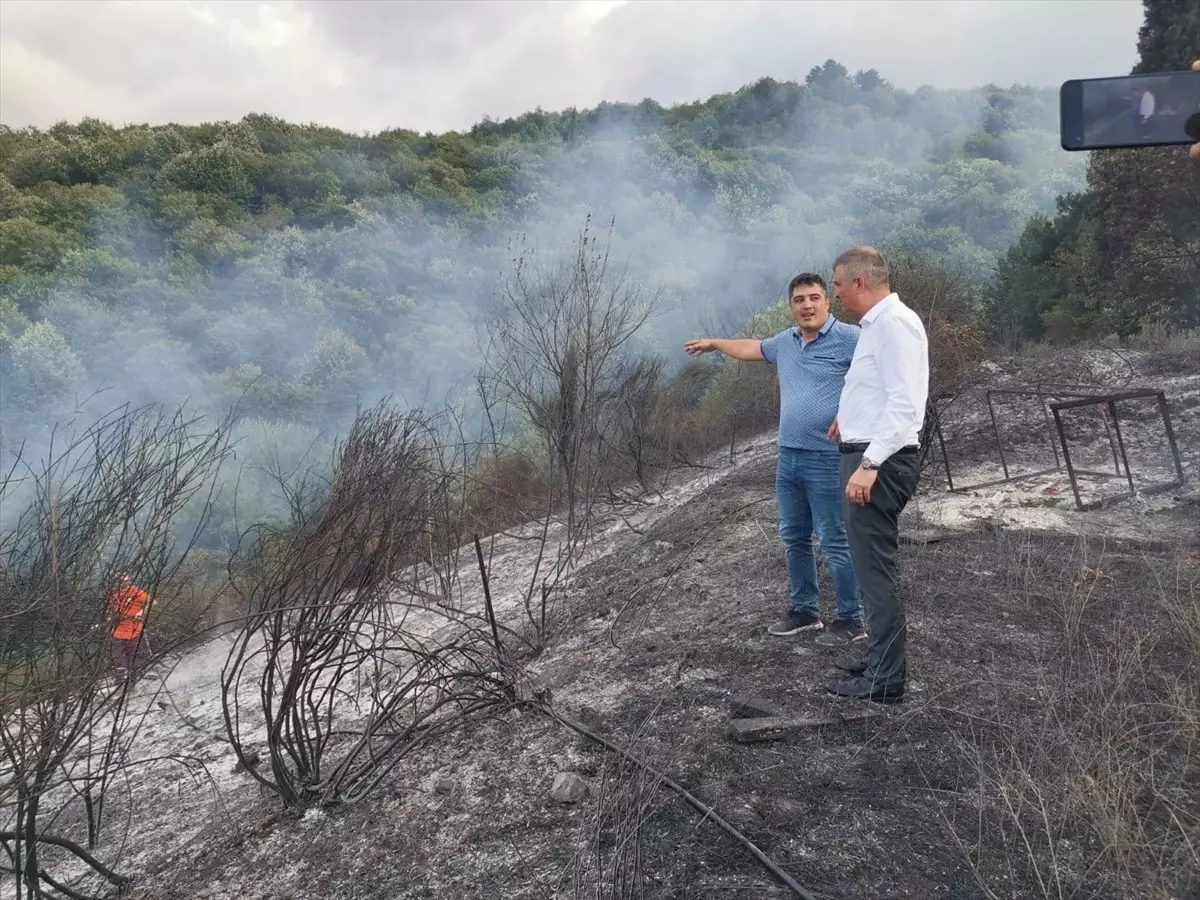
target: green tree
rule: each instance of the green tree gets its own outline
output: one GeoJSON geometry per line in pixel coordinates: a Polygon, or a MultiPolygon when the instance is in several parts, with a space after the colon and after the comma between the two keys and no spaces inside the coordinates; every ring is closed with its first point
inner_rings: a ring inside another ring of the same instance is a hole
{"type": "Polygon", "coordinates": [[[154,169],[161,169],[177,156],[187,151],[187,143],[173,126],[155,130],[141,142],[136,158],[138,162],[154,169]]]}
{"type": "Polygon", "coordinates": [[[21,217],[27,202],[24,193],[17,188],[7,176],[0,174],[0,220],[21,217]]]}
{"type": "Polygon", "coordinates": [[[30,325],[13,343],[11,353],[13,378],[11,401],[27,410],[52,411],[71,401],[76,393],[83,388],[86,375],[83,365],[62,334],[52,324],[41,322],[30,325]]]}
{"type": "Polygon", "coordinates": [[[811,68],[804,82],[811,87],[830,87],[841,84],[848,77],[848,71],[845,66],[832,59],[828,59],[824,64],[811,68]]]}
{"type": "MultiPolygon", "coordinates": [[[[1039,319],[1049,335],[1068,340],[1086,334],[1116,333],[1121,339],[1135,333],[1146,321],[1159,321],[1187,328],[1200,323],[1200,171],[1177,147],[1096,152],[1090,157],[1087,192],[1060,204],[1058,215],[1050,225],[1036,218],[1000,268],[993,296],[998,298],[1015,289],[1023,310],[1017,332],[1030,340],[1039,336],[1039,319]],[[1042,285],[1040,299],[1032,298],[1038,284],[1042,285]]],[[[1200,5],[1191,0],[1143,0],[1144,22],[1139,35],[1139,59],[1135,74],[1188,68],[1200,49],[1200,5]]]]}
{"type": "Polygon", "coordinates": [[[171,160],[163,170],[164,179],[176,186],[237,205],[244,205],[252,192],[253,188],[238,151],[230,142],[222,141],[216,144],[182,154],[171,160]]]}
{"type": "Polygon", "coordinates": [[[1200,53],[1200,5],[1193,0],[1143,0],[1144,19],[1138,35],[1139,61],[1132,70],[1134,74],[1141,74],[1188,69],[1200,53]]]}
{"type": "Polygon", "coordinates": [[[69,183],[68,168],[68,155],[65,147],[53,139],[40,135],[31,135],[23,148],[17,152],[8,169],[8,175],[14,185],[24,188],[34,186],[49,181],[65,184],[69,183]]]}
{"type": "Polygon", "coordinates": [[[344,397],[346,391],[362,381],[367,360],[366,352],[350,337],[339,330],[326,328],[319,332],[305,362],[307,373],[317,391],[338,393],[344,397]]]}
{"type": "Polygon", "coordinates": [[[0,295],[0,352],[10,350],[13,344],[30,325],[30,320],[19,309],[12,299],[0,295]]]}
{"type": "Polygon", "coordinates": [[[14,266],[32,273],[45,273],[53,270],[69,246],[69,241],[55,230],[24,217],[0,220],[0,266],[14,266]]]}
{"type": "Polygon", "coordinates": [[[28,212],[29,217],[71,238],[95,242],[103,231],[119,227],[127,204],[126,196],[112,187],[87,183],[66,186],[54,183],[45,183],[36,190],[37,203],[28,212]]]}

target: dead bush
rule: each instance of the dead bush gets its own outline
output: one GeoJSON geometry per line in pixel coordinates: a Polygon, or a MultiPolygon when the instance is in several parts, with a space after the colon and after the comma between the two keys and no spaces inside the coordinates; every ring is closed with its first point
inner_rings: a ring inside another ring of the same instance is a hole
{"type": "MultiPolygon", "coordinates": [[[[707,381],[706,389],[693,410],[685,419],[688,423],[684,430],[690,452],[709,452],[723,446],[727,447],[730,460],[734,458],[738,440],[778,426],[779,406],[778,378],[774,367],[764,363],[744,363],[721,356],[714,367],[709,363],[709,372],[715,371],[707,381]]],[[[764,310],[760,303],[756,312],[752,304],[743,322],[726,327],[718,324],[712,326],[723,334],[728,331],[730,337],[764,339],[793,326],[786,302],[773,304],[764,310]]],[[[703,383],[699,377],[686,368],[684,372],[694,386],[703,383]]]]}
{"type": "Polygon", "coordinates": [[[917,312],[925,325],[929,346],[930,381],[927,413],[921,435],[921,464],[924,471],[933,463],[936,443],[935,416],[945,417],[960,396],[977,386],[983,375],[979,366],[988,353],[987,331],[980,322],[971,282],[963,272],[948,267],[944,261],[923,256],[901,254],[889,258],[891,285],[905,303],[917,312]]]}
{"type": "Polygon", "coordinates": [[[113,614],[109,598],[123,571],[152,597],[138,651],[137,670],[148,669],[174,648],[171,637],[193,634],[203,612],[197,604],[183,602],[190,589],[185,563],[206,519],[214,475],[228,452],[229,421],[211,427],[179,410],[169,414],[156,407],[121,407],[76,433],[70,423],[54,438],[42,459],[21,459],[0,484],[0,501],[24,509],[0,535],[5,557],[0,570],[0,780],[0,802],[6,822],[0,832],[17,896],[43,897],[49,889],[71,897],[84,896],[59,882],[42,864],[41,849],[49,844],[66,850],[111,884],[120,886],[125,880],[83,849],[95,847],[105,824],[105,801],[111,780],[127,758],[138,720],[126,704],[130,679],[111,691],[113,614]],[[46,832],[44,822],[58,823],[77,798],[86,812],[86,834],[72,837],[46,832]],[[156,617],[161,609],[174,610],[168,627],[160,627],[156,617]],[[176,529],[186,510],[195,516],[181,535],[176,529]],[[149,634],[164,638],[151,647],[149,634]]]}
{"type": "Polygon", "coordinates": [[[706,449],[727,448],[730,461],[734,459],[737,440],[779,427],[779,388],[775,368],[762,363],[745,363],[729,361],[714,379],[695,416],[696,430],[706,438],[706,449]]]}
{"type": "Polygon", "coordinates": [[[487,534],[526,522],[536,517],[543,507],[549,493],[549,489],[536,462],[527,455],[516,451],[510,451],[484,457],[473,465],[466,478],[467,488],[466,517],[463,532],[487,534]]]}
{"type": "Polygon", "coordinates": [[[401,413],[386,402],[359,414],[338,452],[329,489],[305,478],[280,480],[291,503],[291,520],[286,527],[257,526],[233,562],[243,571],[245,621],[235,638],[221,674],[222,702],[228,738],[246,771],[290,807],[359,799],[369,793],[407,754],[510,699],[495,631],[484,614],[405,600],[395,595],[394,568],[420,560],[456,486],[445,478],[444,458],[431,422],[419,412],[401,413]],[[251,765],[261,739],[267,765],[251,765]]]}
{"type": "Polygon", "coordinates": [[[651,818],[666,802],[661,779],[654,773],[619,756],[611,755],[606,758],[595,787],[592,816],[581,826],[576,853],[570,872],[570,889],[562,894],[574,900],[640,900],[646,896],[647,878],[644,841],[644,831],[651,818]]]}
{"type": "Polygon", "coordinates": [[[601,477],[601,449],[618,395],[626,345],[652,314],[656,297],[613,259],[589,230],[590,222],[585,225],[571,252],[544,264],[532,248],[521,249],[503,286],[504,308],[487,329],[493,341],[484,378],[498,386],[495,394],[514,406],[542,438],[553,469],[554,505],[564,512],[568,549],[585,538],[601,477]]]}
{"type": "MultiPolygon", "coordinates": [[[[596,504],[600,501],[608,472],[606,455],[613,438],[629,342],[653,312],[657,297],[608,254],[608,247],[590,234],[590,218],[569,252],[544,262],[533,248],[522,247],[502,284],[503,308],[488,324],[485,363],[477,388],[489,423],[507,420],[506,410],[516,411],[519,425],[530,427],[539,437],[546,471],[542,480],[548,491],[539,514],[541,548],[536,571],[525,591],[524,604],[536,647],[544,643],[543,623],[553,620],[546,607],[564,578],[582,559],[590,538],[596,504]]],[[[508,438],[494,429],[493,456],[503,455],[500,440],[508,438]]]]}

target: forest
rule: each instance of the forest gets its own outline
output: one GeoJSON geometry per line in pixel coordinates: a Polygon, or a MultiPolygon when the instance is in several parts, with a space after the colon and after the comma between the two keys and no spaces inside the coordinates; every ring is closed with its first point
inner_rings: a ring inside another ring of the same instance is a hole
{"type": "Polygon", "coordinates": [[[113,400],[191,401],[221,409],[240,396],[247,417],[334,428],[360,402],[391,392],[412,402],[457,388],[475,372],[480,353],[476,326],[498,298],[497,283],[522,235],[546,256],[562,251],[591,215],[593,228],[612,231],[611,255],[656,287],[660,312],[638,338],[644,349],[677,359],[676,346],[716,315],[743,317],[774,303],[794,270],[824,265],[841,246],[868,241],[909,253],[941,256],[983,283],[1033,215],[1053,213],[1057,196],[1083,186],[1083,160],[1056,152],[1056,98],[1053,90],[990,87],[971,92],[897,91],[874,71],[851,74],[833,60],[813,70],[803,85],[765,79],[735,92],[673,109],[645,102],[481,122],[468,133],[418,134],[400,129],[364,136],[252,114],[235,123],[114,127],[98,120],[0,133],[0,350],[6,383],[7,442],[51,409],[64,412],[91,391],[108,386],[113,400]]]}
{"type": "MultiPolygon", "coordinates": [[[[733,331],[778,302],[790,274],[824,267],[841,248],[871,242],[901,260],[926,260],[954,277],[958,314],[998,346],[1133,334],[1146,325],[1181,330],[1200,324],[1200,176],[1172,149],[1086,156],[1058,149],[1056,89],[985,86],[973,91],[898,90],[876,70],[854,72],[829,59],[799,84],[766,78],[728,94],[667,108],[650,100],[481,121],[467,133],[421,134],[399,129],[364,136],[252,114],[235,123],[115,125],[91,119],[46,129],[0,127],[0,453],[41,448],[57,422],[82,421],[125,403],[184,404],[209,415],[238,407],[241,433],[253,445],[321,447],[382,396],[434,408],[472,388],[495,316],[503,313],[502,279],[525,254],[559,257],[584,229],[604,236],[608,258],[651,291],[653,312],[630,341],[632,353],[660,358],[670,372],[684,368],[681,342],[706,330],[733,331]]],[[[1142,69],[1186,68],[1200,43],[1200,11],[1186,2],[1149,2],[1141,40],[1142,69]]]]}

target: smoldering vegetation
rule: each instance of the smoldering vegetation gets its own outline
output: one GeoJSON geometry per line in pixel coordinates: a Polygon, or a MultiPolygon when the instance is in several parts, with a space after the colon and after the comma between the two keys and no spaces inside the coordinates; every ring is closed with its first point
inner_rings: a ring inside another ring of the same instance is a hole
{"type": "MultiPolygon", "coordinates": [[[[2,452],[41,450],[55,422],[82,426],[123,403],[181,405],[219,416],[236,405],[242,467],[240,509],[283,509],[267,483],[251,475],[277,450],[291,463],[324,457],[360,408],[392,395],[406,406],[436,408],[470,390],[487,340],[480,327],[505,302],[498,285],[517,254],[533,246],[549,260],[564,252],[585,227],[610,235],[608,253],[656,296],[654,314],[632,338],[629,350],[661,358],[669,375],[683,367],[680,343],[703,328],[735,328],[778,300],[789,275],[802,268],[820,269],[844,246],[867,241],[909,256],[933,255],[978,287],[1033,213],[1052,211],[1056,196],[1081,184],[1081,164],[1054,154],[1057,112],[1053,92],[1019,87],[952,92],[896,90],[874,70],[852,74],[831,59],[800,84],[767,80],[705,101],[666,108],[650,101],[481,122],[467,133],[421,134],[397,130],[361,136],[254,115],[235,123],[114,127],[97,120],[0,133],[0,365],[4,383],[2,452]]],[[[219,513],[216,532],[228,550],[232,510],[219,513]]]]}
{"type": "MultiPolygon", "coordinates": [[[[537,678],[578,634],[592,596],[576,576],[607,556],[626,574],[671,553],[663,576],[627,584],[603,631],[609,648],[641,633],[711,529],[675,534],[658,518],[745,462],[746,440],[777,422],[777,388],[769,368],[681,360],[681,340],[702,331],[763,337],[789,324],[780,291],[796,269],[824,269],[837,249],[868,240],[892,253],[897,287],[925,318],[933,349],[934,403],[977,381],[994,323],[983,300],[988,272],[1029,219],[1079,183],[1079,171],[1056,168],[1053,93],[1033,89],[898,92],[872,71],[851,75],[830,61],[799,85],[766,81],[708,101],[666,109],[650,102],[481,123],[468,134],[358,136],[251,115],[237,124],[113,128],[97,121],[0,134],[0,365],[4,381],[0,605],[1,866],[20,896],[95,896],[127,885],[119,848],[135,829],[157,821],[164,768],[204,786],[225,818],[270,811],[262,830],[391,797],[431,765],[430,752],[499,732],[514,734],[550,708],[551,694],[537,678]],[[154,595],[142,664],[157,675],[135,689],[108,689],[106,597],[115,571],[130,570],[154,595]],[[178,665],[204,684],[181,710],[166,685],[178,665]],[[228,788],[235,776],[255,782],[259,802],[228,788]],[[153,724],[170,707],[189,737],[153,724]],[[613,535],[633,536],[635,557],[615,552],[613,535]]],[[[655,861],[641,842],[661,801],[659,778],[624,763],[604,770],[596,822],[580,826],[581,851],[557,873],[561,896],[639,896],[655,861]]],[[[745,521],[763,500],[738,496],[718,521],[745,521]]],[[[546,873],[513,870],[512,890],[535,889],[546,873]]],[[[640,715],[636,738],[653,744],[654,716],[640,715]]],[[[206,817],[216,808],[192,796],[191,814],[206,817]]]]}

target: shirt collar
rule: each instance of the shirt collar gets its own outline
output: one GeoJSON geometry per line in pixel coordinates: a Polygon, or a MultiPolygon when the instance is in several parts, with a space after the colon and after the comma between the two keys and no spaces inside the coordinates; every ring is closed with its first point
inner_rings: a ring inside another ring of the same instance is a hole
{"type": "MultiPolygon", "coordinates": [[[[832,313],[827,317],[826,321],[818,331],[818,336],[827,334],[835,324],[836,320],[832,313]]],[[[803,339],[799,326],[794,326],[792,330],[794,338],[801,340],[803,339]]]]}
{"type": "Polygon", "coordinates": [[[860,324],[869,324],[879,317],[885,309],[899,302],[899,298],[897,292],[892,292],[884,298],[861,317],[860,324]]]}

